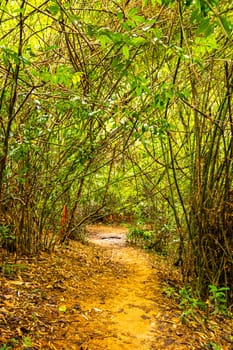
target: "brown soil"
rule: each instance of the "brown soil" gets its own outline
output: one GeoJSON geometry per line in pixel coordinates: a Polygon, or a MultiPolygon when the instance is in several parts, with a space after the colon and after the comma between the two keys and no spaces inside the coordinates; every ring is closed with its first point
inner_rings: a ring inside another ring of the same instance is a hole
{"type": "MultiPolygon", "coordinates": [[[[121,227],[114,227],[97,225],[89,227],[89,245],[83,245],[77,242],[71,242],[69,247],[57,249],[56,253],[51,255],[44,254],[38,259],[34,259],[29,263],[23,260],[19,262],[23,268],[18,268],[7,276],[2,276],[1,285],[2,301],[0,305],[0,317],[2,317],[0,339],[0,345],[8,345],[10,349],[97,350],[120,350],[185,349],[211,349],[210,342],[221,344],[221,349],[233,349],[232,344],[221,338],[223,331],[216,322],[208,327],[194,319],[192,324],[184,325],[181,321],[181,311],[175,301],[164,295],[164,278],[168,279],[178,275],[175,271],[167,270],[166,262],[161,258],[150,255],[136,248],[127,246],[125,241],[126,229],[121,227]]],[[[224,334],[227,338],[231,331],[230,325],[225,324],[224,334]]]]}

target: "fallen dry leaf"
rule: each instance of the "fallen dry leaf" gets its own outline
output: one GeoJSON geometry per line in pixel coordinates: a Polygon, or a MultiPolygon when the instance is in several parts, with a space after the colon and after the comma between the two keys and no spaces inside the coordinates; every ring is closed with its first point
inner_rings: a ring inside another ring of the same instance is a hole
{"type": "Polygon", "coordinates": [[[163,293],[165,281],[177,286],[181,283],[179,271],[168,267],[168,262],[159,257],[152,256],[139,249],[127,246],[125,242],[126,229],[121,227],[99,226],[90,226],[90,240],[95,243],[84,244],[72,241],[68,247],[57,247],[55,253],[51,254],[41,253],[40,256],[29,261],[21,259],[20,264],[25,265],[25,269],[20,269],[13,276],[1,275],[0,332],[0,345],[6,344],[10,349],[25,350],[25,342],[32,342],[31,350],[35,349],[42,350],[48,349],[57,350],[73,349],[80,350],[88,349],[101,350],[133,350],[210,349],[210,341],[221,346],[221,350],[232,350],[232,320],[224,320],[224,324],[216,318],[209,321],[208,327],[200,323],[200,319],[194,320],[186,325],[181,322],[181,311],[175,299],[169,298],[163,293]]]}

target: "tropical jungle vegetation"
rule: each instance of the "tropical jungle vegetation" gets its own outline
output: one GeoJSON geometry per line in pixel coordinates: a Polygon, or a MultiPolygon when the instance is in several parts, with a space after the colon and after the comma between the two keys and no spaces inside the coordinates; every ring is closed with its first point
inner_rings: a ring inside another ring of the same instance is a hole
{"type": "Polygon", "coordinates": [[[190,283],[198,298],[204,299],[218,290],[226,292],[227,304],[231,306],[233,299],[233,162],[233,119],[232,115],[233,71],[232,31],[233,27],[233,6],[228,0],[81,0],[2,0],[0,6],[0,195],[0,239],[2,250],[19,255],[33,255],[43,250],[52,250],[55,244],[78,236],[86,224],[107,217],[136,222],[140,227],[149,227],[150,246],[157,243],[162,251],[166,243],[175,256],[174,262],[181,268],[184,284],[190,283]]]}

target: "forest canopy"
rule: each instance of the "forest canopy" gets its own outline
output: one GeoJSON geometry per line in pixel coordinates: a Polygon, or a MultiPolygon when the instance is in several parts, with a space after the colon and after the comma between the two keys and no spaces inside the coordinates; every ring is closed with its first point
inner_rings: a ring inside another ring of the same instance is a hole
{"type": "MultiPolygon", "coordinates": [[[[34,254],[43,249],[51,249],[57,241],[75,236],[85,224],[103,216],[114,215],[123,220],[132,217],[139,222],[153,224],[154,234],[170,231],[169,240],[179,242],[177,254],[185,280],[191,279],[198,293],[204,297],[209,284],[228,288],[233,285],[233,219],[232,215],[233,195],[232,179],[233,145],[232,97],[233,83],[232,45],[233,7],[228,1],[209,0],[187,1],[152,0],[102,1],[24,0],[16,1],[2,0],[0,6],[0,73],[1,77],[0,100],[0,221],[1,247],[22,254],[34,254]],[[67,220],[60,222],[64,207],[67,212],[67,220]]],[[[232,291],[228,292],[229,301],[233,299],[232,291]]]]}

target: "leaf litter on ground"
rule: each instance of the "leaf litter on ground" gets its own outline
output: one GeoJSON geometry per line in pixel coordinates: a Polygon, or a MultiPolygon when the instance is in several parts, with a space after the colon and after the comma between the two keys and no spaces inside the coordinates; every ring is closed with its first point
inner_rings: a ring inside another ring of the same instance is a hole
{"type": "MultiPolygon", "coordinates": [[[[168,264],[166,260],[159,256],[148,254],[140,249],[121,244],[107,245],[105,239],[102,246],[91,242],[84,244],[74,241],[70,241],[68,246],[60,246],[51,254],[43,252],[37,257],[29,259],[19,259],[16,264],[12,259],[13,270],[7,273],[1,272],[0,298],[0,349],[20,349],[85,350],[98,350],[107,349],[111,350],[196,349],[233,349],[232,338],[232,320],[213,318],[206,324],[201,314],[188,320],[187,324],[183,324],[181,316],[182,312],[175,298],[168,295],[169,288],[182,286],[179,271],[168,264]]],[[[97,225],[88,229],[93,239],[101,234],[125,234],[125,230],[120,227],[113,227],[97,225]]]]}

